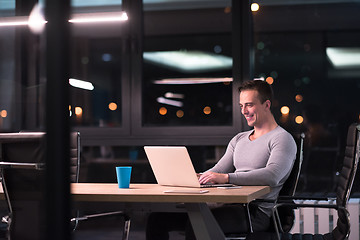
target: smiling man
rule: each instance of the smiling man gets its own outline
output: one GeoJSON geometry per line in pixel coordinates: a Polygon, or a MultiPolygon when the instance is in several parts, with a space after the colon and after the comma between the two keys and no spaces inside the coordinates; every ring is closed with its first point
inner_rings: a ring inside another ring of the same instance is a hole
{"type": "MultiPolygon", "coordinates": [[[[200,183],[230,183],[238,185],[269,185],[272,191],[263,198],[267,199],[276,199],[284,183],[290,174],[296,155],[296,144],[292,136],[285,130],[277,124],[271,111],[271,106],[273,99],[273,94],[271,86],[266,81],[256,80],[244,82],[239,89],[240,93],[240,102],[241,112],[252,130],[237,134],[230,142],[224,155],[213,168],[200,175],[199,179],[200,183]]],[[[229,220],[225,219],[233,217],[241,219],[242,211],[242,206],[225,206],[212,210],[220,225],[224,226],[223,230],[228,232],[246,230],[237,228],[235,224],[229,224],[229,220]],[[230,226],[235,226],[232,230],[230,226]]],[[[263,203],[251,207],[251,217],[254,231],[261,231],[266,230],[269,226],[272,205],[263,203]]]]}
{"type": "MultiPolygon", "coordinates": [[[[254,169],[242,166],[245,163],[254,162],[254,159],[259,159],[254,156],[250,158],[241,157],[241,155],[258,155],[260,149],[266,148],[263,156],[258,156],[261,158],[262,166],[265,167],[266,163],[270,163],[270,156],[276,157],[276,161],[284,160],[282,172],[286,173],[278,176],[284,178],[291,169],[296,152],[296,145],[291,135],[278,125],[275,120],[271,111],[271,105],[273,97],[272,87],[264,81],[258,80],[245,82],[239,89],[240,93],[240,102],[241,112],[245,118],[248,125],[254,129],[252,130],[240,133],[232,139],[225,154],[215,167],[209,170],[200,176],[199,181],[204,184],[209,182],[220,183],[225,183],[230,182],[236,184],[245,184],[237,179],[230,180],[231,176],[237,176],[230,173],[235,166],[235,172],[247,172],[254,169]],[[267,150],[268,143],[274,143],[275,140],[280,143],[267,150]],[[281,155],[288,152],[287,157],[274,156],[274,153],[281,155]],[[257,141],[253,141],[268,133],[270,134],[257,141]],[[288,150],[279,148],[285,145],[288,150]],[[241,164],[241,169],[239,164],[241,164]]],[[[278,182],[282,179],[273,179],[278,182]]]]}
{"type": "MultiPolygon", "coordinates": [[[[277,124],[271,111],[271,107],[273,96],[272,88],[267,82],[258,80],[244,82],[239,89],[240,93],[240,102],[241,112],[252,130],[239,133],[232,138],[228,145],[225,153],[221,159],[209,170],[199,175],[199,182],[203,184],[208,183],[230,183],[238,185],[266,185],[271,187],[271,192],[264,197],[264,199],[276,199],[284,183],[290,174],[296,155],[297,148],[293,137],[285,130],[277,124]]],[[[247,209],[241,204],[223,204],[213,208],[212,212],[225,234],[244,232],[249,232],[249,227],[247,224],[247,209]]],[[[154,214],[149,221],[147,234],[147,239],[168,239],[168,235],[164,232],[174,229],[175,225],[185,227],[184,223],[186,216],[174,213],[163,220],[164,225],[160,224],[160,215],[154,214]],[[154,226],[159,224],[158,228],[154,226]]],[[[272,211],[272,204],[268,203],[250,204],[250,212],[253,229],[255,231],[265,231],[269,228],[272,211]]],[[[187,224],[186,239],[195,239],[190,224],[187,224]]]]}

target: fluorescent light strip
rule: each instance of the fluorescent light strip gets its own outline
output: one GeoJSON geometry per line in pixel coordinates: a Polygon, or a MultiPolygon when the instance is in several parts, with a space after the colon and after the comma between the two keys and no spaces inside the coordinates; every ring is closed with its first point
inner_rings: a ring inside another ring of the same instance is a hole
{"type": "Polygon", "coordinates": [[[94,88],[93,84],[90,82],[85,81],[71,78],[69,80],[69,84],[74,87],[86,90],[93,90],[94,88]]]}
{"type": "Polygon", "coordinates": [[[326,53],[330,61],[336,69],[355,68],[356,68],[360,67],[360,48],[352,47],[348,48],[344,47],[330,47],[326,48],[326,53]]]}
{"type": "Polygon", "coordinates": [[[144,61],[150,63],[155,64],[162,67],[167,67],[177,71],[188,73],[196,73],[203,72],[224,70],[228,70],[232,68],[232,58],[224,55],[200,51],[194,51],[190,50],[188,51],[182,50],[184,51],[166,51],[148,52],[144,52],[143,55],[144,61]]]}
{"type": "Polygon", "coordinates": [[[163,97],[158,97],[157,100],[158,104],[159,103],[165,104],[178,107],[183,107],[183,102],[174,100],[167,99],[163,97]]]}
{"type": "Polygon", "coordinates": [[[28,17],[14,16],[12,17],[4,17],[0,18],[0,26],[18,26],[27,25],[28,23],[28,17]]]}
{"type": "Polygon", "coordinates": [[[233,81],[233,78],[176,78],[172,79],[166,79],[156,80],[152,82],[155,84],[198,84],[219,83],[229,83],[233,81]]]}
{"type": "Polygon", "coordinates": [[[128,16],[127,16],[126,12],[107,12],[105,13],[90,13],[74,14],[72,19],[69,20],[69,22],[74,23],[86,23],[105,22],[113,22],[124,21],[128,20],[128,16]]]}
{"type": "MultiPolygon", "coordinates": [[[[72,19],[69,20],[69,22],[74,23],[90,23],[111,22],[115,22],[124,21],[128,20],[128,15],[124,12],[108,12],[104,13],[90,13],[74,14],[72,19]]],[[[16,16],[12,17],[4,17],[0,18],[0,26],[25,26],[30,24],[29,17],[24,16],[18,17],[19,16],[16,16]]],[[[47,21],[39,21],[39,23],[47,23],[47,21]]]]}
{"type": "Polygon", "coordinates": [[[176,93],[168,92],[164,94],[165,98],[171,98],[182,99],[184,98],[184,94],[176,93]]]}
{"type": "Polygon", "coordinates": [[[20,21],[18,22],[0,22],[0,26],[20,26],[27,25],[28,23],[28,21],[23,21],[25,22],[20,21]]]}

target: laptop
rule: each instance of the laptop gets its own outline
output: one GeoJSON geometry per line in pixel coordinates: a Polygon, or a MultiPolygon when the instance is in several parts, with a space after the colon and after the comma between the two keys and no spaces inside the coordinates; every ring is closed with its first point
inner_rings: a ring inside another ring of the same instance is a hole
{"type": "Polygon", "coordinates": [[[234,185],[232,184],[200,184],[196,173],[186,147],[182,146],[145,146],[144,149],[158,184],[168,186],[195,187],[199,188],[208,187],[229,187],[234,185]]]}

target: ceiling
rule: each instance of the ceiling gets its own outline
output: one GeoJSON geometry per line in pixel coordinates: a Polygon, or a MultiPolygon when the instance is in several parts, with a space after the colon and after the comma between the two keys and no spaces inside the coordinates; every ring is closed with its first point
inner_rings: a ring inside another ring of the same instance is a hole
{"type": "MultiPolygon", "coordinates": [[[[160,10],[190,9],[202,8],[207,7],[205,8],[223,7],[231,5],[231,0],[143,0],[144,6],[145,11],[160,10]]],[[[261,5],[284,5],[307,4],[317,4],[340,3],[360,3],[360,0],[254,0],[261,5]]],[[[121,0],[70,0],[73,7],[93,7],[116,6],[121,6],[121,0]]],[[[0,6],[0,10],[11,10],[15,8],[15,4],[16,0],[2,0],[0,6]]],[[[44,2],[44,0],[39,0],[40,4],[44,2]]]]}

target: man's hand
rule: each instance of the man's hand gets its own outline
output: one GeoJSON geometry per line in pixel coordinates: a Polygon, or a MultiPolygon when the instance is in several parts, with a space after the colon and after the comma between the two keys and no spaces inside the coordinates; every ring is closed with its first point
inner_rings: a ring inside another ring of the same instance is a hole
{"type": "Polygon", "coordinates": [[[199,178],[199,180],[200,184],[213,183],[228,183],[229,179],[228,178],[228,174],[217,173],[213,172],[206,172],[202,174],[201,174],[199,178]]]}

